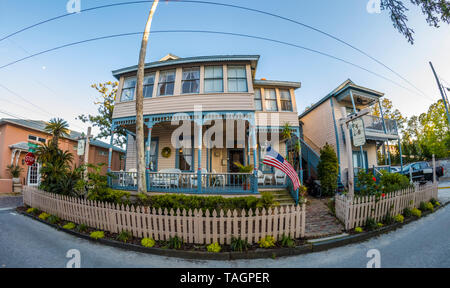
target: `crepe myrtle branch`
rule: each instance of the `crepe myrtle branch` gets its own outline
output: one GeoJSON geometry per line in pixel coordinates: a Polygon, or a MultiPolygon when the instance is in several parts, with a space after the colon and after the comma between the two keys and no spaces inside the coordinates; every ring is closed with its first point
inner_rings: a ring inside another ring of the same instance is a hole
{"type": "MultiPolygon", "coordinates": [[[[407,39],[409,43],[414,44],[414,30],[407,25],[408,19],[406,14],[409,10],[405,5],[405,0],[381,0],[381,10],[385,10],[389,12],[394,27],[407,39]]],[[[446,0],[410,0],[411,4],[420,7],[422,12],[426,17],[427,23],[431,26],[438,28],[441,21],[445,23],[450,23],[450,1],[446,0]]]]}

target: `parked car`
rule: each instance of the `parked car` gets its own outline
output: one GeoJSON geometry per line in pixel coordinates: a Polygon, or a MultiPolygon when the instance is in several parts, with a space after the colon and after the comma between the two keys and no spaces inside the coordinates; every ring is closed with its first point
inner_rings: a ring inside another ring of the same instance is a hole
{"type": "MultiPolygon", "coordinates": [[[[410,172],[411,170],[412,180],[415,181],[421,181],[419,182],[431,181],[433,178],[433,167],[427,162],[423,161],[421,162],[417,162],[406,165],[400,173],[408,177],[410,177],[410,172]]],[[[437,178],[438,178],[444,175],[444,168],[441,166],[436,166],[436,174],[437,178]]]]}

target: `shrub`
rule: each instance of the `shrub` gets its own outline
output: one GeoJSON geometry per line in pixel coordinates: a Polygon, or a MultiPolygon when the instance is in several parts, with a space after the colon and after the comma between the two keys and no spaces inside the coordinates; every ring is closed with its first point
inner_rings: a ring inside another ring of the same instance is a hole
{"type": "Polygon", "coordinates": [[[412,214],[411,209],[407,208],[405,208],[404,207],[403,212],[404,217],[408,218],[412,216],[412,214]]]}
{"type": "Polygon", "coordinates": [[[219,243],[215,242],[216,243],[213,243],[207,246],[207,250],[208,252],[219,253],[221,250],[221,245],[220,247],[219,243]]]}
{"type": "Polygon", "coordinates": [[[362,233],[363,231],[364,230],[360,227],[357,227],[353,230],[357,233],[362,233]]]}
{"type": "Polygon", "coordinates": [[[70,222],[66,224],[62,227],[65,229],[71,230],[75,228],[76,226],[74,223],[70,222]]]}
{"type": "Polygon", "coordinates": [[[77,231],[80,232],[86,232],[88,230],[88,226],[85,224],[79,224],[77,227],[77,231]]]}
{"type": "Polygon", "coordinates": [[[425,202],[421,202],[419,205],[419,208],[422,212],[427,211],[426,203],[425,202]]]}
{"type": "Polygon", "coordinates": [[[395,216],[394,219],[397,223],[403,223],[404,221],[404,216],[400,214],[399,214],[395,216]]]}
{"type": "Polygon", "coordinates": [[[377,227],[380,228],[384,226],[384,224],[382,223],[377,223],[377,227]]]}
{"type": "Polygon", "coordinates": [[[357,180],[355,186],[359,188],[359,192],[357,192],[358,195],[365,196],[376,195],[379,197],[381,194],[380,190],[375,178],[372,173],[366,173],[366,171],[362,169],[358,172],[357,176],[357,180]]]}
{"type": "Polygon", "coordinates": [[[335,208],[335,200],[336,199],[332,198],[328,200],[327,204],[328,208],[332,214],[333,215],[337,214],[336,213],[335,208]]]}
{"type": "Polygon", "coordinates": [[[36,215],[37,213],[38,215],[39,210],[36,208],[30,208],[26,210],[27,213],[36,215]]]}
{"type": "Polygon", "coordinates": [[[375,219],[371,218],[367,218],[365,226],[366,230],[370,231],[374,230],[378,228],[377,221],[376,223],[375,219]]]}
{"type": "Polygon", "coordinates": [[[404,175],[397,173],[390,173],[386,171],[381,171],[381,174],[379,183],[383,192],[386,193],[392,192],[411,187],[410,181],[408,177],[404,175]]]}
{"type": "Polygon", "coordinates": [[[105,236],[103,231],[95,231],[90,233],[90,237],[96,240],[104,238],[104,236],[105,236]]]}
{"type": "Polygon", "coordinates": [[[145,247],[150,248],[154,246],[155,244],[155,240],[151,238],[143,238],[141,241],[141,245],[145,247]]]}
{"type": "Polygon", "coordinates": [[[183,241],[179,237],[175,236],[176,237],[170,237],[168,242],[167,244],[168,248],[173,249],[180,249],[182,245],[183,241]]]}
{"type": "Polygon", "coordinates": [[[231,244],[230,246],[232,251],[239,251],[237,252],[247,251],[249,246],[249,245],[246,239],[244,240],[239,237],[240,238],[236,238],[232,237],[231,244]]]}
{"type": "Polygon", "coordinates": [[[291,247],[289,248],[295,247],[295,240],[290,237],[289,235],[287,236],[283,234],[281,241],[281,245],[284,247],[291,247]]]}
{"type": "Polygon", "coordinates": [[[389,211],[384,217],[383,219],[383,223],[387,225],[388,225],[392,224],[395,220],[391,215],[389,211]]]}
{"type": "Polygon", "coordinates": [[[429,211],[433,212],[434,211],[434,207],[432,203],[431,202],[427,202],[425,205],[426,210],[429,211]]]}
{"type": "Polygon", "coordinates": [[[436,206],[434,207],[441,206],[440,202],[436,201],[434,205],[436,206]]]}
{"type": "Polygon", "coordinates": [[[437,200],[435,198],[431,198],[430,201],[433,205],[434,206],[436,206],[437,200]]]}
{"type": "Polygon", "coordinates": [[[45,220],[51,215],[44,212],[42,213],[38,216],[38,217],[43,220],[45,220]]]}
{"type": "Polygon", "coordinates": [[[275,246],[275,240],[273,236],[269,236],[269,235],[265,237],[260,239],[260,241],[258,243],[261,248],[270,248],[275,246]]]}
{"type": "Polygon", "coordinates": [[[7,166],[7,171],[11,176],[13,178],[19,178],[21,173],[22,171],[23,173],[23,168],[17,165],[11,165],[13,164],[7,166]]]}
{"type": "Polygon", "coordinates": [[[422,213],[421,210],[417,209],[418,208],[414,208],[411,210],[411,214],[416,217],[419,218],[420,218],[422,213]]]}
{"type": "Polygon", "coordinates": [[[48,222],[52,224],[56,224],[56,223],[60,222],[60,218],[54,215],[50,215],[47,219],[48,222]]]}
{"type": "Polygon", "coordinates": [[[326,142],[325,146],[320,149],[320,158],[319,163],[317,168],[318,170],[318,177],[320,181],[323,195],[329,196],[333,196],[337,189],[337,185],[339,170],[338,160],[334,148],[327,143],[326,142]]]}
{"type": "Polygon", "coordinates": [[[132,238],[132,234],[130,232],[126,231],[122,231],[118,236],[117,234],[116,240],[120,241],[125,243],[132,238]]]}

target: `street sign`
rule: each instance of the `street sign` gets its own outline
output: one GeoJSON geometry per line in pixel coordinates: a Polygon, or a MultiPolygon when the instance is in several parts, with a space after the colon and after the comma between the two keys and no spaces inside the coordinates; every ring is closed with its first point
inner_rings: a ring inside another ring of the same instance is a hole
{"type": "Polygon", "coordinates": [[[28,142],[29,152],[30,152],[34,153],[38,147],[38,144],[30,142],[28,142]]]}
{"type": "Polygon", "coordinates": [[[35,162],[36,158],[34,154],[35,153],[29,152],[28,152],[25,157],[25,162],[28,166],[32,166],[35,162]]]}
{"type": "Polygon", "coordinates": [[[357,118],[351,122],[352,124],[351,128],[353,141],[353,146],[358,147],[365,145],[366,141],[365,131],[364,127],[364,123],[362,119],[361,118],[357,118]]]}
{"type": "Polygon", "coordinates": [[[84,155],[85,151],[85,139],[84,141],[83,139],[78,141],[77,151],[77,155],[79,156],[84,155]]]}

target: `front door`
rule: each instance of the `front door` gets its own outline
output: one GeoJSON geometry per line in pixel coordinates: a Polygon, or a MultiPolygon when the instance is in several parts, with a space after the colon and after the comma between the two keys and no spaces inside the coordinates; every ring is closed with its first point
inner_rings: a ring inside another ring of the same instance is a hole
{"type": "Polygon", "coordinates": [[[27,184],[29,186],[38,186],[40,182],[40,178],[41,176],[39,170],[40,170],[40,166],[39,163],[36,162],[31,166],[28,167],[27,184]]]}
{"type": "Polygon", "coordinates": [[[239,173],[239,168],[233,163],[237,162],[242,163],[240,164],[244,165],[244,149],[231,149],[232,150],[229,150],[228,160],[229,158],[228,172],[231,173],[239,173]]]}

